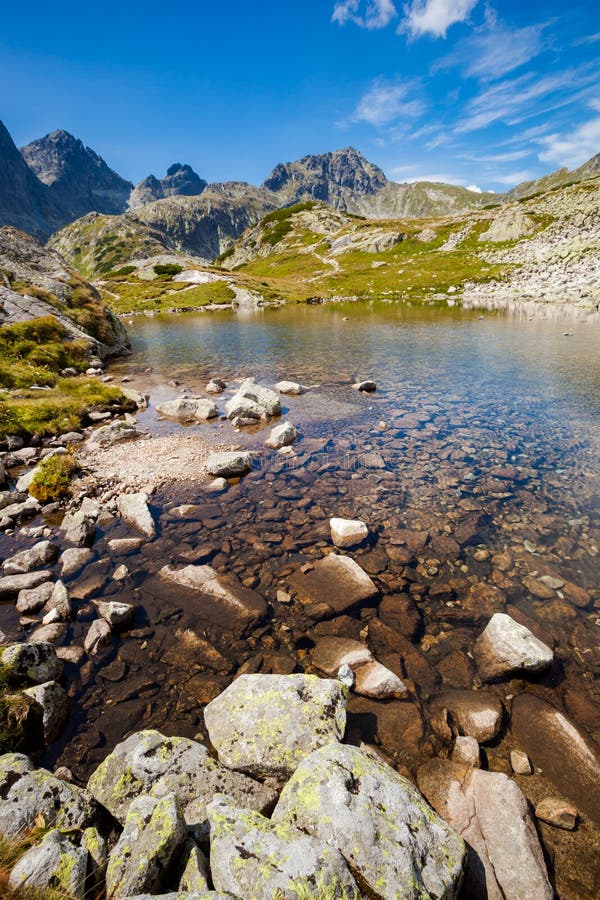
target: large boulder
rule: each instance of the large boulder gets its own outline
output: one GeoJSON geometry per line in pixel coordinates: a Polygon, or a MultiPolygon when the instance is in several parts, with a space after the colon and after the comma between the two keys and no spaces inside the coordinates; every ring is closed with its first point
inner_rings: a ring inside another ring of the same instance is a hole
{"type": "Polygon", "coordinates": [[[108,900],[124,897],[146,891],[157,894],[164,885],[165,875],[176,853],[185,842],[187,834],[186,826],[180,807],[179,801],[175,794],[169,793],[159,799],[148,796],[140,796],[130,804],[122,832],[117,843],[110,854],[106,874],[106,891],[108,900]]]}
{"type": "Polygon", "coordinates": [[[264,619],[268,610],[265,600],[255,591],[240,584],[234,576],[219,574],[209,565],[189,565],[177,570],[168,564],[160,570],[159,576],[167,582],[192,591],[199,596],[202,606],[200,612],[203,617],[240,636],[264,619]]]}
{"type": "Polygon", "coordinates": [[[206,470],[213,476],[226,478],[237,477],[249,472],[252,468],[254,455],[248,451],[223,451],[211,454],[207,459],[205,463],[206,470]]]}
{"type": "Polygon", "coordinates": [[[350,557],[333,553],[313,563],[313,567],[309,569],[299,570],[289,577],[288,581],[291,588],[304,604],[328,604],[333,614],[339,615],[359,603],[375,597],[378,592],[376,585],[362,568],[350,557]]]}
{"type": "Polygon", "coordinates": [[[174,418],[186,422],[190,422],[205,421],[218,415],[217,407],[214,401],[204,398],[178,398],[178,399],[161,403],[156,408],[158,412],[167,417],[174,418]]]}
{"type": "Polygon", "coordinates": [[[465,850],[464,843],[429,806],[413,785],[380,759],[355,747],[333,743],[328,744],[304,759],[284,788],[273,815],[273,821],[288,823],[324,841],[341,852],[352,870],[372,895],[383,900],[418,900],[424,897],[457,898],[462,878],[465,850]]]}
{"type": "Polygon", "coordinates": [[[255,384],[253,379],[246,379],[240,386],[236,393],[226,404],[227,415],[234,425],[239,426],[250,425],[267,420],[282,413],[279,397],[275,391],[255,384]]]}
{"type": "Polygon", "coordinates": [[[37,642],[33,643],[26,643],[12,644],[0,649],[0,657],[1,663],[7,673],[16,680],[27,679],[38,684],[59,679],[63,672],[63,663],[58,658],[54,646],[48,642],[37,642]]]}
{"type": "Polygon", "coordinates": [[[186,822],[202,831],[207,832],[206,806],[218,792],[225,792],[241,804],[261,812],[268,810],[276,800],[276,793],[269,787],[239,773],[232,772],[211,758],[203,745],[185,738],[168,738],[156,731],[143,731],[132,735],[116,747],[91,776],[88,783],[88,790],[119,822],[124,823],[130,803],[143,793],[158,798],[172,792],[179,798],[186,822]]]}
{"type": "Polygon", "coordinates": [[[473,653],[480,677],[485,681],[489,681],[518,673],[539,673],[549,668],[553,660],[553,650],[533,635],[531,631],[504,613],[495,613],[482,633],[474,643],[473,653]]]}
{"type": "Polygon", "coordinates": [[[217,751],[220,761],[229,767],[260,776],[270,775],[288,776],[295,770],[300,761],[314,750],[331,741],[339,741],[343,737],[346,720],[347,687],[339,682],[310,675],[254,675],[241,675],[204,709],[204,718],[211,742],[217,751]]]}
{"type": "Polygon", "coordinates": [[[156,536],[156,527],[153,519],[148,507],[148,495],[142,492],[128,494],[122,494],[117,499],[117,506],[120,514],[125,523],[130,527],[151,539],[156,536]]]}
{"type": "Polygon", "coordinates": [[[45,745],[50,745],[58,736],[69,716],[69,699],[65,690],[53,680],[24,690],[23,693],[34,701],[40,709],[42,714],[43,733],[45,745]]]}
{"type": "Polygon", "coordinates": [[[84,828],[91,823],[95,813],[95,804],[87,792],[56,777],[44,769],[35,769],[29,757],[15,753],[8,753],[0,757],[0,835],[8,840],[21,837],[25,832],[33,828],[42,816],[47,827],[55,826],[62,831],[71,831],[84,828]]]}
{"type": "Polygon", "coordinates": [[[46,540],[37,543],[29,549],[20,552],[5,560],[2,566],[5,575],[14,575],[23,574],[47,565],[53,563],[58,554],[58,549],[55,544],[46,540]]]}
{"type": "Polygon", "coordinates": [[[600,748],[592,738],[559,710],[544,700],[531,694],[522,694],[513,701],[511,713],[511,728],[516,744],[558,789],[560,793],[575,802],[580,810],[600,825],[600,748]]]}
{"type": "Polygon", "coordinates": [[[14,889],[49,891],[74,900],[83,900],[86,892],[86,877],[88,861],[88,854],[85,848],[77,847],[56,828],[47,833],[40,843],[36,844],[21,857],[10,873],[9,886],[14,889]]]}
{"type": "Polygon", "coordinates": [[[308,835],[285,822],[273,823],[256,812],[235,807],[228,798],[220,796],[209,805],[208,811],[211,833],[211,872],[216,889],[254,900],[294,900],[326,894],[328,900],[360,900],[361,895],[342,855],[324,841],[308,835]]]}
{"type": "Polygon", "coordinates": [[[517,784],[502,773],[485,771],[442,759],[433,759],[419,768],[418,785],[434,808],[467,842],[469,849],[468,862],[465,875],[464,897],[484,897],[488,900],[552,900],[554,893],[549,882],[541,846],[528,807],[527,801],[517,784]]]}
{"type": "Polygon", "coordinates": [[[87,442],[87,446],[91,449],[107,447],[125,441],[136,439],[142,434],[135,426],[120,420],[116,420],[93,431],[87,442]]]}

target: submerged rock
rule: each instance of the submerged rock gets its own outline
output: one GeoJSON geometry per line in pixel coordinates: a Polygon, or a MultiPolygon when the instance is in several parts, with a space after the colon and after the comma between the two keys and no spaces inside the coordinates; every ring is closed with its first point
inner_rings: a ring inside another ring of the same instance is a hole
{"type": "Polygon", "coordinates": [[[204,718],[211,742],[217,751],[220,761],[229,767],[257,775],[290,775],[304,757],[327,742],[341,740],[345,731],[347,688],[337,680],[323,679],[310,675],[261,675],[241,675],[221,694],[204,709],[204,718]]]}
{"type": "Polygon", "coordinates": [[[322,840],[340,851],[351,868],[373,895],[386,900],[416,900],[424,897],[457,898],[461,882],[465,855],[465,844],[429,806],[413,785],[375,755],[333,742],[323,747],[304,759],[284,788],[273,815],[273,822],[285,822],[322,840]]]}
{"type": "Polygon", "coordinates": [[[156,536],[156,527],[148,506],[148,495],[142,492],[130,494],[122,494],[117,499],[117,506],[120,514],[127,525],[151,539],[156,536]]]}
{"type": "Polygon", "coordinates": [[[55,891],[74,900],[83,900],[86,892],[86,879],[88,856],[87,849],[77,847],[56,828],[47,833],[40,843],[35,845],[25,853],[11,871],[8,884],[14,889],[22,888],[30,891],[34,889],[55,891]]]}
{"type": "Polygon", "coordinates": [[[502,704],[496,697],[486,691],[450,690],[439,695],[431,702],[431,711],[434,718],[445,710],[450,724],[458,734],[475,738],[478,743],[485,743],[492,740],[499,734],[502,722],[503,712],[502,704]]]}
{"type": "Polygon", "coordinates": [[[515,782],[502,773],[490,772],[457,764],[448,760],[434,759],[420,767],[418,771],[418,785],[438,813],[462,836],[470,847],[463,890],[465,897],[485,897],[489,900],[552,900],[554,894],[548,878],[542,849],[524,796],[515,782]]]}
{"type": "Polygon", "coordinates": [[[148,796],[140,796],[130,803],[122,832],[117,843],[109,855],[106,877],[107,900],[124,897],[146,891],[156,895],[164,885],[166,873],[174,856],[185,841],[187,834],[186,826],[176,794],[169,793],[159,799],[148,796]]]}
{"type": "Polygon", "coordinates": [[[158,798],[172,792],[179,798],[187,824],[207,834],[206,806],[217,793],[225,792],[241,805],[264,812],[271,807],[277,796],[273,789],[237,772],[232,772],[211,758],[203,745],[189,739],[166,737],[156,731],[143,731],[134,734],[118,745],[89,778],[88,791],[123,825],[132,800],[144,793],[158,798]]]}
{"type": "Polygon", "coordinates": [[[378,593],[377,587],[364,570],[350,557],[332,553],[322,559],[316,561],[311,569],[306,571],[299,570],[288,579],[290,585],[303,603],[312,604],[323,603],[328,605],[334,614],[340,614],[361,602],[375,597],[378,593]]]}
{"type": "Polygon", "coordinates": [[[474,644],[473,653],[480,677],[486,682],[515,673],[539,673],[550,667],[553,660],[553,650],[533,635],[531,631],[504,613],[495,613],[482,633],[474,644]]]}
{"type": "Polygon", "coordinates": [[[189,422],[198,421],[204,421],[216,417],[218,413],[216,404],[211,400],[204,398],[180,398],[172,401],[166,401],[156,407],[157,411],[165,416],[189,422]]]}
{"type": "Polygon", "coordinates": [[[315,897],[326,892],[327,900],[360,900],[361,895],[342,855],[324,841],[311,836],[284,822],[274,823],[255,812],[235,807],[227,797],[219,796],[208,807],[211,836],[211,870],[214,883],[218,890],[230,892],[237,896],[257,900],[298,900],[302,897],[315,897]]]}

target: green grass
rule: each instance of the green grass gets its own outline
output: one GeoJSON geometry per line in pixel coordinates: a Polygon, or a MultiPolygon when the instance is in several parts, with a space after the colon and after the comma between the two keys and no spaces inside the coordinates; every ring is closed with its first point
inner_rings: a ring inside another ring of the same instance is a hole
{"type": "Polygon", "coordinates": [[[57,454],[42,460],[37,467],[29,492],[34,498],[41,502],[47,502],[57,500],[69,493],[70,484],[74,475],[78,470],[78,465],[73,452],[64,454],[57,454]]]}
{"type": "Polygon", "coordinates": [[[110,409],[123,410],[131,408],[131,403],[125,399],[118,388],[108,386],[95,379],[72,379],[58,379],[52,390],[43,392],[24,390],[11,393],[0,393],[0,438],[16,434],[27,437],[35,434],[44,436],[63,433],[80,427],[85,416],[91,411],[97,409],[106,410],[110,409]]]}
{"type": "Polygon", "coordinates": [[[43,385],[55,385],[58,371],[71,366],[80,372],[87,366],[87,353],[89,346],[88,342],[67,340],[67,331],[54,317],[48,316],[0,327],[0,387],[9,388],[24,388],[36,383],[43,385]]]}
{"type": "Polygon", "coordinates": [[[220,281],[191,286],[183,282],[174,282],[165,275],[151,281],[133,280],[118,283],[112,282],[104,284],[104,301],[118,314],[149,311],[156,312],[174,309],[193,309],[212,304],[230,304],[236,295],[226,282],[220,281]]]}

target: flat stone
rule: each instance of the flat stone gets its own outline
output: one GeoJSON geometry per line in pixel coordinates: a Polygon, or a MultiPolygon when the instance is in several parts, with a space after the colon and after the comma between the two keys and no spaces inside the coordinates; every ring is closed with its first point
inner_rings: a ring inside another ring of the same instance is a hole
{"type": "Polygon", "coordinates": [[[109,540],[107,546],[110,552],[117,555],[125,555],[134,552],[144,545],[145,540],[142,538],[133,537],[135,538],[122,538],[109,540]]]}
{"type": "Polygon", "coordinates": [[[284,380],[276,383],[275,388],[279,393],[291,395],[301,395],[308,389],[298,383],[293,381],[284,380]]]}
{"type": "Polygon", "coordinates": [[[60,557],[59,562],[61,569],[61,575],[66,578],[76,574],[84,568],[93,558],[93,552],[88,548],[83,548],[75,547],[64,550],[60,557]]]}
{"type": "Polygon", "coordinates": [[[30,590],[52,579],[52,573],[48,570],[43,570],[22,574],[11,575],[0,577],[0,600],[13,598],[21,591],[26,590],[30,590]]]}
{"type": "Polygon", "coordinates": [[[322,679],[312,675],[241,675],[204,709],[204,718],[211,742],[217,751],[220,761],[231,768],[257,775],[289,775],[294,771],[300,761],[315,749],[328,742],[341,740],[345,730],[348,689],[337,680],[322,679]]]}
{"type": "Polygon", "coordinates": [[[215,886],[218,890],[231,892],[237,896],[257,900],[270,900],[281,897],[314,897],[318,896],[343,897],[349,900],[360,900],[361,895],[342,855],[324,841],[309,835],[284,822],[274,823],[253,811],[235,807],[227,797],[219,796],[208,806],[208,813],[211,830],[211,872],[215,886]]]}
{"type": "Polygon", "coordinates": [[[503,708],[499,700],[487,691],[449,690],[436,697],[431,703],[431,710],[433,717],[443,710],[447,710],[450,723],[457,734],[475,738],[479,744],[491,741],[499,734],[502,722],[503,708]]]}
{"type": "Polygon", "coordinates": [[[363,569],[350,557],[333,553],[317,561],[309,571],[303,572],[299,570],[288,578],[288,583],[303,603],[323,603],[328,605],[334,613],[339,614],[366,600],[374,598],[378,593],[377,587],[363,569]]]}
{"type": "Polygon", "coordinates": [[[52,563],[56,558],[58,554],[58,548],[51,541],[45,540],[37,543],[30,549],[21,551],[8,559],[5,560],[2,567],[5,575],[14,575],[27,573],[52,563]]]}
{"type": "Polygon", "coordinates": [[[134,426],[130,425],[123,421],[117,420],[94,430],[91,434],[87,442],[90,448],[111,446],[117,443],[136,439],[141,436],[141,432],[134,426]]]}
{"type": "Polygon", "coordinates": [[[357,546],[363,542],[368,536],[368,528],[366,524],[359,520],[351,520],[335,517],[330,519],[330,523],[331,536],[333,543],[339,548],[349,548],[357,546]]]}
{"type": "Polygon", "coordinates": [[[160,404],[156,407],[156,411],[167,417],[173,418],[188,422],[205,421],[218,416],[217,406],[213,401],[205,398],[180,398],[172,401],[166,401],[160,404]]]}
{"type": "Polygon", "coordinates": [[[515,782],[502,773],[484,771],[441,759],[433,759],[418,769],[418,785],[434,808],[467,843],[469,851],[462,896],[492,900],[552,900],[554,894],[548,878],[542,849],[524,796],[515,782]]]}
{"type": "Polygon", "coordinates": [[[396,674],[376,660],[374,660],[355,669],[355,692],[360,695],[377,699],[396,698],[402,698],[408,693],[406,685],[396,674]]]}
{"type": "Polygon", "coordinates": [[[159,798],[172,791],[180,799],[186,823],[205,837],[209,834],[206,807],[217,793],[222,792],[233,798],[236,803],[263,813],[271,808],[277,796],[275,790],[240,773],[231,771],[212,758],[202,744],[185,738],[168,738],[156,731],[143,731],[134,734],[115,747],[89,779],[88,790],[120,823],[124,824],[131,801],[144,793],[159,798]]]}
{"type": "Polygon", "coordinates": [[[600,825],[600,749],[590,736],[563,713],[543,699],[528,693],[519,695],[513,702],[511,713],[511,729],[517,745],[544,774],[563,796],[573,801],[581,812],[600,825]]]}
{"type": "Polygon", "coordinates": [[[549,668],[553,660],[553,650],[533,635],[531,631],[504,613],[495,613],[484,630],[474,644],[473,653],[480,677],[485,681],[489,681],[518,673],[536,674],[549,668]]]}
{"type": "Polygon", "coordinates": [[[275,823],[284,822],[320,839],[338,850],[346,860],[351,870],[372,895],[385,900],[420,900],[425,897],[456,898],[461,884],[465,854],[465,844],[428,805],[414,786],[378,757],[354,747],[332,742],[305,757],[283,789],[272,818],[275,823]]]}
{"type": "Polygon", "coordinates": [[[560,798],[551,797],[541,800],[536,806],[535,811],[536,817],[547,824],[566,830],[573,830],[576,826],[578,818],[578,811],[576,807],[560,798]]]}
{"type": "Polygon", "coordinates": [[[178,570],[170,566],[164,566],[159,573],[160,577],[166,581],[195,592],[202,600],[202,615],[207,617],[238,634],[244,633],[263,620],[267,614],[268,608],[264,599],[252,589],[244,587],[232,576],[220,575],[208,565],[195,566],[190,565],[178,570]]]}
{"type": "Polygon", "coordinates": [[[26,590],[21,590],[18,595],[16,605],[16,609],[19,613],[24,614],[36,613],[45,606],[53,592],[53,586],[52,582],[45,582],[38,587],[26,590]]]}
{"type": "Polygon", "coordinates": [[[511,767],[514,773],[520,775],[531,775],[533,770],[532,769],[531,763],[526,753],[514,749],[510,754],[511,767]]]}
{"type": "Polygon", "coordinates": [[[352,670],[373,660],[372,653],[366,644],[349,638],[333,636],[326,636],[319,639],[312,653],[312,659],[313,665],[333,678],[343,665],[348,665],[352,670]]]}
{"type": "Polygon", "coordinates": [[[205,468],[211,475],[227,478],[240,476],[246,473],[252,469],[253,461],[253,453],[246,451],[225,451],[213,453],[209,456],[205,463],[205,468]]]}
{"type": "Polygon", "coordinates": [[[148,495],[142,492],[120,495],[117,499],[117,507],[122,518],[128,526],[151,539],[156,536],[156,527],[153,519],[148,507],[148,495]]]}

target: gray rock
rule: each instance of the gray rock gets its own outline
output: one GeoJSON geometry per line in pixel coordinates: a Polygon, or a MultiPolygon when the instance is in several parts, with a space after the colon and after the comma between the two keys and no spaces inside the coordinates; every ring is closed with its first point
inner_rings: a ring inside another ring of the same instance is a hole
{"type": "Polygon", "coordinates": [[[179,880],[178,889],[180,892],[201,893],[209,890],[209,883],[208,864],[206,858],[203,853],[197,845],[192,839],[188,839],[183,853],[181,854],[183,859],[182,874],[179,880]]]}
{"type": "Polygon", "coordinates": [[[117,420],[94,430],[87,441],[87,445],[91,449],[106,447],[111,446],[117,443],[135,439],[139,437],[142,433],[134,426],[130,425],[123,421],[117,420]]]}
{"type": "Polygon", "coordinates": [[[306,834],[286,822],[274,823],[255,812],[235,807],[227,797],[219,796],[208,807],[211,836],[211,870],[215,888],[244,898],[251,897],[255,900],[271,900],[275,897],[287,900],[318,896],[322,890],[330,900],[360,900],[361,895],[342,855],[324,841],[306,834]]]}
{"type": "Polygon", "coordinates": [[[127,628],[133,623],[135,612],[135,606],[117,601],[98,601],[96,604],[99,614],[112,628],[121,629],[127,628]]]}
{"type": "Polygon", "coordinates": [[[0,834],[8,840],[21,837],[27,831],[33,828],[39,816],[43,816],[47,827],[55,826],[63,831],[82,829],[91,824],[95,813],[95,804],[87,792],[56,777],[44,769],[35,769],[28,757],[14,752],[0,756],[0,834]]]}
{"type": "Polygon", "coordinates": [[[108,857],[108,851],[106,841],[99,832],[96,827],[91,826],[83,832],[81,840],[81,847],[88,851],[88,877],[96,887],[102,887],[105,875],[108,857]]]}
{"type": "Polygon", "coordinates": [[[225,621],[229,630],[240,636],[264,619],[268,610],[265,600],[256,592],[243,586],[232,576],[221,575],[208,565],[200,566],[189,565],[178,570],[170,566],[163,567],[158,574],[166,581],[195,592],[202,601],[202,615],[215,623],[220,624],[225,621]]]}
{"type": "Polygon", "coordinates": [[[316,561],[311,569],[305,572],[299,570],[287,579],[290,586],[302,602],[309,604],[325,603],[330,606],[332,613],[341,614],[357,604],[378,595],[378,588],[366,573],[351,557],[332,553],[322,559],[316,561]]]}
{"type": "Polygon", "coordinates": [[[156,407],[157,411],[167,417],[173,418],[188,422],[203,421],[216,417],[218,413],[216,404],[211,400],[204,398],[180,398],[172,401],[166,401],[156,407]]]}
{"type": "Polygon", "coordinates": [[[226,382],[218,378],[214,378],[209,381],[205,387],[205,391],[209,393],[218,394],[222,393],[226,389],[227,385],[226,382]]]}
{"type": "Polygon", "coordinates": [[[307,389],[307,388],[297,382],[284,380],[279,382],[275,386],[275,388],[279,393],[291,395],[299,395],[304,393],[307,389]]]}
{"type": "Polygon", "coordinates": [[[279,449],[285,446],[291,445],[298,437],[298,432],[294,425],[288,422],[283,422],[272,429],[268,438],[265,443],[268,447],[275,449],[279,449]]]}
{"type": "Polygon", "coordinates": [[[52,582],[46,582],[35,588],[20,591],[17,598],[16,609],[20,614],[26,614],[38,612],[48,602],[53,591],[53,586],[52,582]]]}
{"type": "Polygon", "coordinates": [[[240,476],[246,473],[252,469],[253,461],[253,453],[246,451],[225,451],[213,453],[209,456],[205,463],[205,468],[211,475],[227,478],[240,476]]]}
{"type": "Polygon", "coordinates": [[[480,750],[478,742],[474,737],[464,736],[457,736],[455,740],[452,752],[452,760],[457,763],[466,765],[475,768],[480,768],[480,750]]]}
{"type": "Polygon", "coordinates": [[[385,900],[416,900],[424,897],[457,898],[461,882],[465,855],[465,844],[428,805],[415,787],[380,759],[355,747],[329,743],[303,760],[283,790],[273,816],[275,823],[285,822],[319,838],[340,851],[355,874],[374,895],[385,900]]]}
{"type": "Polygon", "coordinates": [[[251,425],[261,421],[265,421],[281,413],[281,407],[279,397],[275,391],[255,384],[253,379],[246,379],[235,394],[226,404],[226,411],[229,419],[237,426],[251,425]]]}
{"type": "Polygon", "coordinates": [[[35,466],[19,477],[16,483],[16,491],[25,493],[28,492],[39,469],[39,467],[35,466]]]}
{"type": "Polygon", "coordinates": [[[351,520],[334,517],[329,520],[332,542],[339,548],[343,549],[357,546],[363,542],[368,536],[368,528],[366,524],[359,520],[351,520]]]}
{"type": "Polygon", "coordinates": [[[0,649],[0,658],[3,666],[11,677],[17,679],[27,679],[38,684],[60,679],[63,672],[63,664],[57,657],[55,649],[50,642],[36,642],[28,643],[11,644],[0,649]]]}
{"type": "Polygon", "coordinates": [[[536,767],[540,768],[561,795],[575,802],[580,811],[590,817],[595,823],[600,824],[600,748],[592,738],[559,710],[544,700],[529,693],[520,695],[513,701],[511,713],[511,729],[517,746],[525,752],[536,767]]]}
{"type": "Polygon", "coordinates": [[[60,527],[64,531],[66,540],[80,547],[92,543],[95,535],[95,526],[92,517],[88,515],[82,510],[66,513],[63,519],[60,527]]]}
{"type": "Polygon", "coordinates": [[[156,894],[163,888],[167,871],[176,853],[184,843],[187,835],[186,827],[177,797],[172,792],[159,799],[148,796],[141,796],[132,801],[127,814],[122,834],[109,856],[106,874],[106,888],[108,900],[137,894],[144,891],[156,894]]]}
{"type": "Polygon", "coordinates": [[[62,577],[68,577],[76,574],[88,564],[93,557],[93,553],[89,548],[81,547],[73,547],[65,550],[61,555],[59,561],[61,568],[61,573],[62,577]]]}
{"type": "Polygon", "coordinates": [[[66,691],[55,681],[49,681],[24,690],[23,693],[37,703],[41,707],[44,739],[46,746],[50,745],[59,735],[69,715],[69,700],[66,691]]]}
{"type": "Polygon", "coordinates": [[[92,622],[84,639],[84,648],[87,653],[91,655],[95,655],[103,649],[112,643],[112,631],[110,626],[105,619],[101,618],[92,622]]]}
{"type": "Polygon", "coordinates": [[[542,849],[524,796],[515,782],[502,773],[490,772],[459,765],[447,760],[434,759],[420,767],[418,774],[419,787],[441,816],[462,836],[470,847],[463,891],[466,897],[485,897],[489,900],[550,900],[554,896],[547,874],[542,849]]]}
{"type": "Polygon", "coordinates": [[[10,873],[9,885],[13,888],[48,890],[52,889],[63,896],[78,900],[83,900],[86,890],[86,879],[88,856],[87,849],[74,846],[57,828],[47,833],[40,843],[35,845],[23,855],[10,873]]]}
{"type": "Polygon", "coordinates": [[[408,691],[405,684],[396,674],[376,660],[374,660],[356,668],[354,689],[357,694],[375,699],[398,698],[405,697],[408,691]]]}
{"type": "Polygon", "coordinates": [[[318,640],[312,654],[312,662],[314,666],[333,678],[343,665],[347,665],[353,670],[373,660],[372,653],[366,644],[350,638],[326,635],[318,640]]]}
{"type": "Polygon", "coordinates": [[[230,771],[211,758],[203,744],[184,738],[168,738],[155,731],[143,731],[132,735],[116,747],[90,777],[87,790],[119,821],[123,824],[131,801],[142,794],[161,797],[170,792],[175,793],[181,802],[186,823],[207,835],[206,806],[218,792],[226,792],[238,803],[263,812],[271,807],[277,796],[273,789],[241,774],[230,771]]]}
{"type": "Polygon", "coordinates": [[[112,539],[108,541],[108,548],[112,554],[123,555],[137,551],[145,542],[143,538],[121,538],[119,539],[112,539]]]}
{"type": "Polygon", "coordinates": [[[68,592],[63,582],[59,579],[55,584],[46,608],[48,610],[56,610],[61,621],[67,621],[71,616],[72,610],[68,592]]]}
{"type": "Polygon", "coordinates": [[[474,644],[473,653],[480,676],[485,682],[516,673],[539,673],[550,667],[553,660],[553,652],[549,647],[533,635],[531,631],[504,613],[495,613],[482,633],[474,644]]]}
{"type": "Polygon", "coordinates": [[[30,638],[30,643],[45,643],[60,644],[65,640],[67,633],[67,628],[66,623],[58,622],[43,625],[35,629],[30,638]]]}
{"type": "Polygon", "coordinates": [[[514,773],[520,775],[531,775],[533,770],[532,769],[531,763],[526,753],[514,749],[510,754],[511,767],[514,773]]]}
{"type": "Polygon", "coordinates": [[[450,690],[441,694],[431,702],[431,710],[432,716],[436,716],[446,709],[449,722],[456,734],[475,738],[478,743],[485,743],[492,740],[499,734],[502,722],[503,708],[499,700],[488,691],[450,690]]]}
{"type": "Polygon", "coordinates": [[[10,575],[23,574],[47,565],[53,563],[58,554],[58,548],[49,541],[45,540],[37,543],[30,549],[24,550],[5,560],[3,564],[3,571],[5,575],[10,575]]]}
{"type": "Polygon", "coordinates": [[[204,709],[204,718],[211,742],[217,751],[220,761],[231,768],[257,775],[289,775],[295,770],[299,762],[314,750],[331,741],[339,741],[344,736],[348,689],[337,680],[323,679],[310,675],[241,675],[204,709]]]}
{"type": "Polygon", "coordinates": [[[41,504],[35,498],[31,497],[22,502],[12,503],[2,508],[2,517],[8,519],[12,522],[33,517],[41,511],[41,504]]]}
{"type": "Polygon", "coordinates": [[[48,570],[41,570],[43,571],[32,572],[24,574],[11,575],[0,577],[0,600],[5,599],[10,599],[23,590],[29,590],[37,587],[47,581],[51,580],[53,574],[48,570]]]}
{"type": "Polygon", "coordinates": [[[153,519],[148,507],[148,495],[142,492],[137,493],[127,494],[120,495],[117,499],[117,507],[121,516],[127,525],[137,531],[149,538],[154,538],[156,535],[156,527],[153,519]]]}

